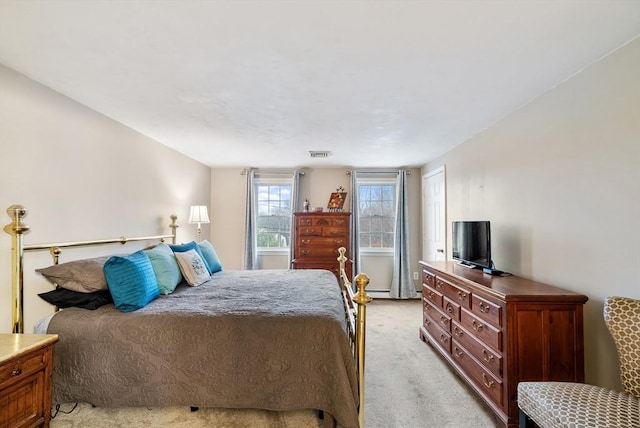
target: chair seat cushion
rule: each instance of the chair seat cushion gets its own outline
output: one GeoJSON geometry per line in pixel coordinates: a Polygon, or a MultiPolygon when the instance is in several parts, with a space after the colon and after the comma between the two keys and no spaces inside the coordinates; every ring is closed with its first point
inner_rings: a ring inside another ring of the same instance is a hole
{"type": "Polygon", "coordinates": [[[640,427],[640,400],[635,397],[619,392],[587,384],[562,382],[520,382],[518,386],[518,407],[539,426],[544,428],[565,427],[591,427],[595,428],[606,427],[640,427]]]}

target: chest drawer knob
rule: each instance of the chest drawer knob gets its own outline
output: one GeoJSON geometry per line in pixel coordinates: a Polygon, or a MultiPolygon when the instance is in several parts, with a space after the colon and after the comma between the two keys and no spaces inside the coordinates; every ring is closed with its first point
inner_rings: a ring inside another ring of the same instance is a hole
{"type": "Polygon", "coordinates": [[[494,356],[488,352],[487,352],[486,348],[485,350],[484,348],[482,352],[484,361],[488,363],[493,363],[494,361],[494,356]]]}
{"type": "Polygon", "coordinates": [[[475,320],[472,321],[472,326],[475,331],[480,332],[483,330],[484,326],[483,324],[475,322],[477,321],[475,320]]]}
{"type": "Polygon", "coordinates": [[[441,341],[446,344],[448,342],[448,338],[445,334],[441,334],[440,337],[441,341]]]}
{"type": "Polygon", "coordinates": [[[303,250],[300,252],[304,255],[309,255],[311,253],[310,250],[303,250]]]}
{"type": "Polygon", "coordinates": [[[19,376],[22,372],[23,371],[21,367],[17,367],[11,371],[11,377],[19,376]]]}
{"type": "Polygon", "coordinates": [[[464,334],[464,332],[456,326],[455,328],[454,326],[454,334],[459,337],[462,337],[464,334]]]}
{"type": "Polygon", "coordinates": [[[485,305],[481,302],[479,306],[479,311],[486,314],[490,312],[490,307],[487,305],[485,305]]]}
{"type": "Polygon", "coordinates": [[[464,354],[456,345],[454,348],[454,352],[458,358],[462,358],[464,355],[464,354]]]}
{"type": "Polygon", "coordinates": [[[304,245],[308,245],[311,241],[312,240],[306,239],[302,239],[301,241],[304,245]]]}
{"type": "Polygon", "coordinates": [[[458,291],[458,296],[461,301],[466,301],[467,297],[467,294],[460,291],[458,291]]]}
{"type": "Polygon", "coordinates": [[[440,317],[440,322],[443,324],[447,324],[449,320],[447,317],[443,316],[440,317]]]}

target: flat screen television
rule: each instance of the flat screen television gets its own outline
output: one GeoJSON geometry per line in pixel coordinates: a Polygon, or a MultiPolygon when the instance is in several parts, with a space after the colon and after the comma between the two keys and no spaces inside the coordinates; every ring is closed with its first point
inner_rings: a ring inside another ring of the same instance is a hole
{"type": "Polygon", "coordinates": [[[473,267],[492,269],[493,266],[491,258],[491,242],[490,221],[454,221],[452,227],[452,255],[453,259],[460,261],[461,264],[473,267]]]}

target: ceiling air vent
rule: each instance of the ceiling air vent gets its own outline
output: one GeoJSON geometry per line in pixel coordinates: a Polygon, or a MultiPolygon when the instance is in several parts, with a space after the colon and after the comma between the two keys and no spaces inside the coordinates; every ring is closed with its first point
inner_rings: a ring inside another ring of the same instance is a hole
{"type": "Polygon", "coordinates": [[[325,158],[329,157],[330,153],[329,151],[309,151],[309,154],[311,158],[325,158]]]}

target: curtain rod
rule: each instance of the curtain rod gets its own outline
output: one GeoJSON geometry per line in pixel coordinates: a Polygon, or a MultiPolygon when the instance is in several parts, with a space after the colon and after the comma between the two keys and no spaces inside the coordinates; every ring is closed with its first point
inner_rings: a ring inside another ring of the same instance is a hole
{"type": "MultiPolygon", "coordinates": [[[[394,171],[366,171],[356,170],[357,173],[368,174],[397,174],[401,171],[400,170],[394,171]]],[[[351,175],[352,171],[348,170],[347,172],[346,170],[346,175],[351,175]]],[[[412,174],[410,170],[406,170],[408,175],[412,174]]]]}
{"type": "MultiPolygon", "coordinates": [[[[293,170],[277,170],[259,169],[255,169],[255,172],[258,174],[262,173],[263,174],[285,175],[291,175],[297,172],[300,175],[305,175],[305,171],[293,170]]],[[[240,174],[241,175],[246,175],[246,174],[249,169],[243,169],[240,174]]]]}

